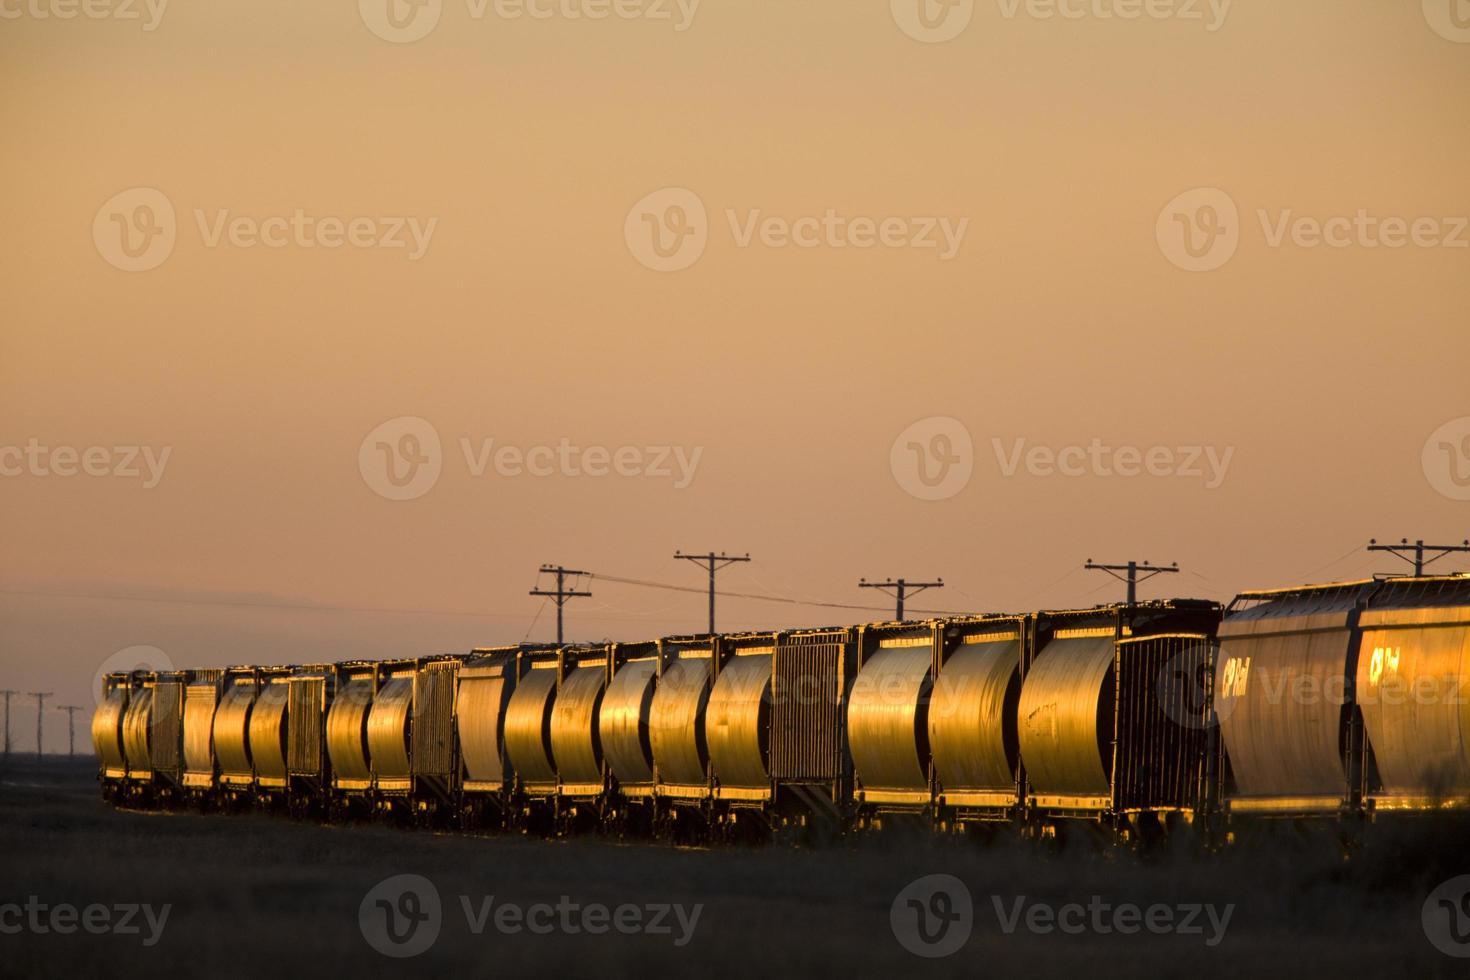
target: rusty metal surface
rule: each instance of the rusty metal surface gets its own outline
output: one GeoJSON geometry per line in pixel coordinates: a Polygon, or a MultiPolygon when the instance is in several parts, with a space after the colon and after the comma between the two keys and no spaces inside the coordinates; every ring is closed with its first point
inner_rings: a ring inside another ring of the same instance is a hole
{"type": "Polygon", "coordinates": [[[143,688],[133,692],[123,719],[123,745],[128,769],[142,772],[151,770],[151,759],[150,755],[153,693],[151,688],[143,688]]]}
{"type": "Polygon", "coordinates": [[[769,785],[768,758],[770,739],[771,690],[773,656],[766,654],[732,657],[722,668],[710,693],[706,711],[705,730],[711,768],[722,787],[764,787],[769,785]]]}
{"type": "Polygon", "coordinates": [[[854,767],[865,788],[918,790],[927,788],[929,755],[926,718],[931,687],[932,652],[929,646],[880,650],[864,663],[853,684],[848,707],[848,735],[854,767]]]}
{"type": "Polygon", "coordinates": [[[333,770],[333,777],[338,779],[365,780],[371,777],[367,744],[367,720],[374,694],[374,683],[371,679],[357,678],[348,681],[337,693],[328,712],[326,730],[326,743],[333,770]]]}
{"type": "Polygon", "coordinates": [[[123,725],[128,702],[129,691],[123,687],[118,687],[107,693],[98,706],[94,715],[91,728],[93,744],[102,767],[120,769],[125,767],[126,761],[123,737],[123,725]]]}
{"type": "Polygon", "coordinates": [[[503,662],[495,664],[466,667],[461,677],[456,699],[456,710],[461,754],[465,765],[467,780],[485,782],[503,782],[507,775],[502,753],[502,723],[510,688],[505,672],[509,665],[503,662]]]}
{"type": "Polygon", "coordinates": [[[249,749],[249,717],[255,698],[256,686],[251,679],[237,679],[226,689],[215,714],[213,730],[214,754],[222,775],[249,776],[252,771],[249,749]]]}
{"type": "Polygon", "coordinates": [[[708,754],[703,723],[709,697],[711,664],[706,658],[678,659],[665,668],[656,688],[651,706],[649,727],[650,739],[659,782],[681,784],[701,784],[707,781],[708,754]]]}
{"type": "Polygon", "coordinates": [[[1116,652],[1113,636],[1087,636],[1051,640],[1039,653],[1022,686],[1018,710],[1019,750],[1030,784],[1037,793],[1099,797],[1110,795],[1111,742],[1113,722],[1113,694],[1111,680],[1116,652]]]}
{"type": "Polygon", "coordinates": [[[645,783],[653,780],[652,753],[649,725],[655,686],[656,663],[653,659],[626,663],[617,670],[604,695],[598,721],[602,748],[613,774],[623,783],[645,783]]]}
{"type": "Polygon", "coordinates": [[[1363,635],[1357,670],[1357,697],[1385,793],[1430,798],[1458,797],[1470,793],[1470,625],[1365,630],[1363,635]]]}
{"type": "Polygon", "coordinates": [[[389,778],[406,778],[411,774],[408,744],[413,696],[413,677],[401,677],[388,680],[374,697],[368,716],[368,756],[374,775],[389,778]]]}
{"type": "Polygon", "coordinates": [[[992,642],[968,644],[955,651],[945,662],[934,685],[928,713],[929,740],[937,777],[944,789],[1014,789],[1018,755],[1015,724],[1020,691],[1020,640],[1005,639],[992,642]]]}
{"type": "Polygon", "coordinates": [[[552,755],[562,782],[569,783],[593,784],[602,782],[602,749],[598,722],[606,685],[606,672],[604,666],[574,667],[566,672],[553,706],[551,722],[552,755]]]}
{"type": "Polygon", "coordinates": [[[219,687],[213,683],[192,683],[186,689],[183,724],[184,732],[183,750],[185,771],[197,773],[213,773],[214,757],[212,750],[213,726],[219,687]]]}
{"type": "Polygon", "coordinates": [[[254,774],[258,777],[285,779],[287,775],[286,753],[288,684],[284,679],[267,684],[256,699],[249,715],[249,742],[250,758],[254,766],[254,774]]]}
{"type": "Polygon", "coordinates": [[[1346,796],[1347,776],[1341,757],[1342,718],[1351,645],[1347,610],[1316,610],[1312,615],[1257,619],[1249,632],[1223,628],[1215,675],[1215,708],[1239,796],[1275,797],[1346,796]],[[1273,632],[1273,625],[1287,631],[1273,632]]]}
{"type": "Polygon", "coordinates": [[[556,695],[557,674],[554,669],[531,669],[519,680],[506,708],[503,737],[507,756],[514,772],[523,783],[545,784],[556,782],[556,772],[551,743],[551,714],[556,695]]]}

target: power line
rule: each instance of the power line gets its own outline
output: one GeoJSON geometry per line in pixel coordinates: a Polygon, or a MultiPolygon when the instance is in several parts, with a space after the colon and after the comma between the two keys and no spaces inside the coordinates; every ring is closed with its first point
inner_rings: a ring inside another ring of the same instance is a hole
{"type": "Polygon", "coordinates": [[[591,593],[587,591],[577,591],[574,584],[571,589],[566,589],[564,583],[567,576],[581,577],[590,573],[558,566],[542,564],[540,573],[554,573],[556,577],[556,589],[552,591],[537,588],[530,591],[530,595],[547,597],[555,600],[557,612],[557,646],[563,645],[563,610],[566,603],[575,597],[591,597],[591,593]]]}
{"type": "Polygon", "coordinates": [[[1089,558],[1083,569],[1103,571],[1127,584],[1127,605],[1136,605],[1138,584],[1159,574],[1170,573],[1178,573],[1180,570],[1177,561],[1170,566],[1155,566],[1147,562],[1130,561],[1125,564],[1098,564],[1089,558]],[[1140,572],[1146,573],[1140,578],[1140,572]]]}
{"type": "MultiPolygon", "coordinates": [[[[764,594],[718,590],[716,594],[721,597],[746,599],[779,603],[791,605],[886,613],[889,608],[867,605],[802,599],[772,594],[764,594]]],[[[646,580],[622,577],[600,573],[588,572],[589,577],[603,581],[634,586],[690,593],[705,593],[705,589],[646,580]]],[[[941,609],[914,609],[909,612],[937,615],[966,615],[964,611],[941,609]]]]}
{"type": "Polygon", "coordinates": [[[705,568],[708,574],[708,633],[712,636],[715,632],[716,573],[731,564],[752,561],[748,553],[741,557],[727,555],[722,551],[718,556],[712,551],[703,555],[687,555],[677,550],[673,557],[677,560],[688,560],[705,568]]]}
{"type": "Polygon", "coordinates": [[[1388,552],[1410,563],[1414,569],[1414,577],[1424,577],[1424,567],[1452,553],[1470,552],[1470,538],[1457,545],[1428,545],[1421,539],[1411,543],[1404,537],[1399,545],[1379,545],[1375,539],[1371,539],[1367,551],[1372,552],[1388,552]],[[1426,550],[1434,550],[1438,553],[1426,558],[1425,554],[1426,550]]]}
{"type": "Polygon", "coordinates": [[[904,606],[906,595],[915,594],[929,589],[945,587],[942,578],[932,582],[910,582],[902,577],[881,582],[869,582],[865,579],[860,579],[858,588],[871,588],[886,592],[896,598],[896,606],[895,621],[904,621],[904,606]]]}

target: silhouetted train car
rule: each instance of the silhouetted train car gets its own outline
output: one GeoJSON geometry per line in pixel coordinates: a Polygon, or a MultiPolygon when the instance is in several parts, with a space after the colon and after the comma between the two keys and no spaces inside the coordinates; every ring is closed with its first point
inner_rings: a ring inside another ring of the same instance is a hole
{"type": "Polygon", "coordinates": [[[1207,802],[1209,699],[1192,695],[1191,683],[1208,669],[1220,606],[1198,600],[1170,600],[1037,614],[1033,650],[1020,693],[1017,730],[1021,762],[1025,765],[1029,817],[1045,834],[1055,833],[1077,820],[1095,821],[1125,838],[1150,838],[1172,823],[1190,822],[1207,802]]]}
{"type": "Polygon", "coordinates": [[[248,666],[236,666],[225,670],[218,707],[215,712],[212,732],[213,752],[217,773],[218,796],[222,803],[251,802],[256,776],[250,749],[251,715],[257,696],[268,682],[268,675],[259,668],[248,666]]]}
{"type": "Polygon", "coordinates": [[[504,711],[503,742],[512,777],[512,806],[506,811],[512,825],[524,829],[548,830],[555,817],[557,775],[551,742],[552,715],[558,691],[560,656],[557,648],[521,648],[515,655],[516,682],[504,711]]]}
{"type": "Polygon", "coordinates": [[[1354,690],[1363,722],[1366,757],[1363,765],[1365,806],[1375,815],[1470,806],[1470,576],[1386,580],[1375,590],[1359,620],[1361,635],[1354,690]]]}
{"type": "Polygon", "coordinates": [[[1361,722],[1353,696],[1360,645],[1360,617],[1378,582],[1364,581],[1244,593],[1231,602],[1220,628],[1213,700],[1225,756],[1221,768],[1223,802],[1229,816],[1292,817],[1323,816],[1336,817],[1358,807],[1361,757],[1354,747],[1361,739],[1361,722]]]}
{"type": "Polygon", "coordinates": [[[945,619],[939,623],[941,660],[928,707],[928,739],[934,766],[936,815],[941,829],[958,830],[1018,821],[1024,813],[1024,778],[1017,734],[1017,717],[1021,686],[1032,651],[1034,619],[1029,616],[982,616],[945,619]]]}
{"type": "Polygon", "coordinates": [[[195,679],[215,683],[223,672],[214,669],[187,671],[135,672],[122,724],[123,752],[126,763],[125,795],[137,804],[173,803],[181,799],[184,791],[184,751],[185,743],[184,714],[186,689],[195,679]]]}
{"type": "Polygon", "coordinates": [[[857,672],[857,630],[849,628],[821,628],[788,631],[777,635],[772,662],[769,766],[773,795],[767,818],[776,833],[819,839],[834,836],[845,828],[852,809],[853,767],[847,744],[845,700],[857,672]]]}
{"type": "Polygon", "coordinates": [[[716,644],[711,685],[702,723],[712,782],[710,820],[712,829],[721,837],[769,835],[776,792],[770,764],[774,661],[779,637],[774,632],[722,635],[716,644]]]}

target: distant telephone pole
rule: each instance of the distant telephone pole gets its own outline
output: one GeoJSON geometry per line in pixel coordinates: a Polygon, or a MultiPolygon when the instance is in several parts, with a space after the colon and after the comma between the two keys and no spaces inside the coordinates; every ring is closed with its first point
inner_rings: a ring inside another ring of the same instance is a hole
{"type": "Polygon", "coordinates": [[[685,554],[676,550],[675,559],[692,561],[708,571],[708,631],[711,636],[715,633],[716,572],[732,563],[752,561],[748,553],[743,556],[729,556],[722,552],[717,555],[713,552],[701,555],[685,554]]]}
{"type": "Polygon", "coordinates": [[[75,721],[77,712],[83,710],[80,706],[65,705],[63,706],[56,706],[56,710],[65,711],[68,716],[69,733],[68,750],[68,758],[75,758],[75,721]]]}
{"type": "Polygon", "coordinates": [[[557,646],[563,645],[563,608],[570,599],[577,597],[591,597],[591,592],[565,588],[565,580],[567,576],[586,576],[587,572],[544,564],[540,568],[540,573],[553,573],[556,577],[556,587],[554,591],[543,590],[539,588],[530,591],[530,595],[552,598],[556,602],[557,646]]]}
{"type": "Polygon", "coordinates": [[[859,588],[872,588],[881,590],[896,598],[896,621],[904,621],[904,603],[907,595],[913,595],[928,589],[945,587],[942,578],[932,582],[910,582],[902,577],[881,582],[869,582],[865,579],[860,579],[859,588]]]}
{"type": "Polygon", "coordinates": [[[1167,573],[1178,573],[1180,569],[1176,561],[1169,566],[1155,566],[1147,562],[1130,561],[1125,564],[1098,564],[1089,559],[1084,567],[1088,570],[1097,570],[1104,571],[1127,584],[1127,604],[1131,606],[1137,604],[1137,587],[1139,583],[1160,574],[1167,573]]]}
{"type": "Polygon", "coordinates": [[[11,753],[11,710],[10,706],[12,697],[20,692],[13,690],[2,690],[0,694],[4,696],[5,711],[4,734],[4,756],[7,761],[11,753]]]}
{"type": "Polygon", "coordinates": [[[42,761],[43,744],[44,700],[54,695],[50,692],[31,692],[30,696],[37,698],[37,762],[42,761]]]}
{"type": "Polygon", "coordinates": [[[1399,545],[1379,545],[1375,539],[1371,539],[1367,550],[1371,552],[1388,552],[1412,564],[1414,568],[1414,577],[1424,577],[1424,567],[1452,553],[1470,552],[1470,540],[1465,540],[1459,545],[1428,545],[1421,539],[1411,543],[1404,537],[1399,545]],[[1427,558],[1425,554],[1427,549],[1439,552],[1427,558]]]}

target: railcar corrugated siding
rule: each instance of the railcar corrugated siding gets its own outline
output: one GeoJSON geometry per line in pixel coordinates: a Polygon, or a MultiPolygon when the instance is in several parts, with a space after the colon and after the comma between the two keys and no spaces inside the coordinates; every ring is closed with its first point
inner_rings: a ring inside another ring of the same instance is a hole
{"type": "Polygon", "coordinates": [[[454,774],[454,730],[455,674],[453,667],[433,665],[420,670],[415,678],[412,735],[412,767],[415,775],[449,778],[454,774]]]}
{"type": "Polygon", "coordinates": [[[1121,642],[1118,646],[1117,723],[1117,751],[1114,765],[1115,805],[1119,810],[1191,807],[1202,801],[1207,731],[1211,722],[1208,698],[1208,670],[1212,640],[1205,636],[1166,636],[1121,642]]]}
{"type": "Polygon", "coordinates": [[[770,653],[732,657],[722,668],[710,694],[706,712],[706,739],[712,770],[722,786],[753,788],[767,787],[770,782],[768,767],[772,667],[773,657],[770,653]]]}
{"type": "Polygon", "coordinates": [[[1020,639],[1007,638],[998,641],[966,645],[955,651],[945,662],[934,685],[928,713],[929,737],[936,773],[944,789],[1014,790],[1018,757],[1016,723],[1020,689],[1020,639]]]}
{"type": "Polygon", "coordinates": [[[288,690],[287,710],[282,720],[286,727],[288,771],[293,775],[320,777],[326,768],[323,751],[327,704],[327,678],[323,676],[297,676],[284,683],[288,690]]]}
{"type": "Polygon", "coordinates": [[[218,687],[214,682],[190,684],[187,689],[184,713],[184,759],[186,771],[193,773],[212,773],[214,768],[213,729],[217,703],[218,687]]]}
{"type": "Polygon", "coordinates": [[[91,730],[94,748],[103,768],[121,769],[126,767],[123,731],[130,691],[124,687],[118,687],[107,693],[98,706],[93,718],[91,730]]]}
{"type": "Polygon", "coordinates": [[[1113,636],[1086,636],[1051,640],[1038,654],[1022,686],[1018,714],[1020,752],[1031,785],[1038,793],[1103,797],[1110,795],[1113,718],[1112,674],[1115,656],[1115,642],[1113,636]]]}
{"type": "Polygon", "coordinates": [[[771,774],[777,780],[804,781],[829,781],[839,778],[841,770],[844,678],[842,661],[848,645],[824,639],[795,637],[783,639],[774,656],[772,699],[771,774]]]}
{"type": "Polygon", "coordinates": [[[176,775],[182,767],[184,682],[176,679],[158,680],[154,688],[153,729],[150,741],[150,756],[153,770],[176,775]]]}

